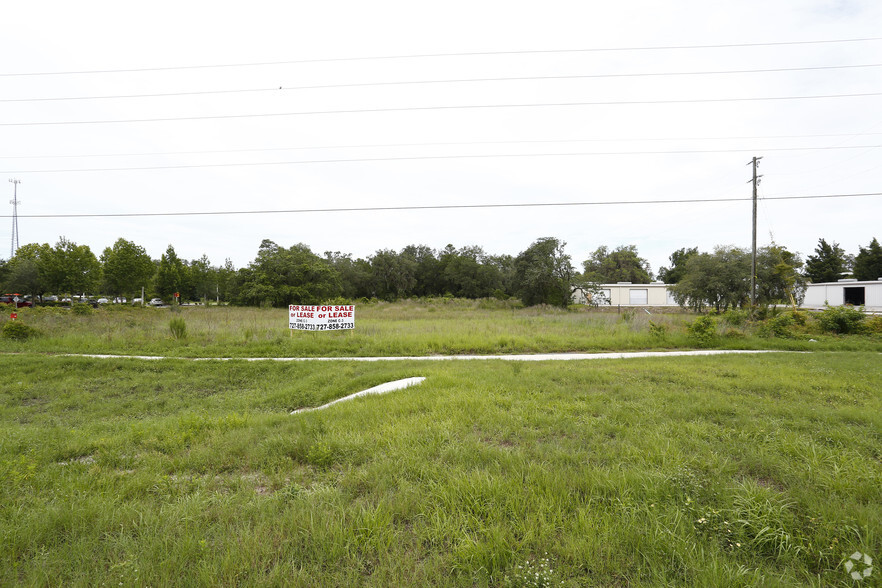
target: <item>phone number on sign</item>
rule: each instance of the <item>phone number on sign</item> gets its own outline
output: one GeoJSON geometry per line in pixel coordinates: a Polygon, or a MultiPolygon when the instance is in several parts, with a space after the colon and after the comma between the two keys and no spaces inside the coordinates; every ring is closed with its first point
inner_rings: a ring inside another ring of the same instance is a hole
{"type": "Polygon", "coordinates": [[[295,330],[314,331],[339,330],[346,329],[354,329],[354,323],[350,322],[348,323],[322,324],[310,324],[290,323],[290,328],[295,330]]]}

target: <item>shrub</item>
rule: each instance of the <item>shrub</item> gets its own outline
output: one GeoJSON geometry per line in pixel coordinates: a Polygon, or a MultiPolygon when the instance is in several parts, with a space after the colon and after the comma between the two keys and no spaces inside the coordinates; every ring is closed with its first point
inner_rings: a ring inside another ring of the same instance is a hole
{"type": "Polygon", "coordinates": [[[744,325],[749,320],[750,316],[749,311],[742,309],[733,309],[725,311],[722,315],[722,319],[729,325],[738,327],[744,325]]]}
{"type": "Polygon", "coordinates": [[[755,309],[754,316],[759,320],[765,320],[776,317],[782,313],[781,309],[773,304],[769,306],[760,306],[755,309]]]}
{"type": "Polygon", "coordinates": [[[836,334],[854,334],[863,332],[865,327],[863,323],[866,317],[863,312],[850,306],[841,306],[839,307],[828,307],[818,315],[818,322],[824,331],[836,334]]]}
{"type": "Polygon", "coordinates": [[[882,333],[882,316],[877,315],[870,318],[865,321],[865,325],[866,330],[872,333],[882,333]]]}
{"type": "Polygon", "coordinates": [[[38,335],[40,333],[35,329],[20,321],[11,320],[5,323],[0,334],[3,338],[21,341],[23,341],[38,335]]]}
{"type": "Polygon", "coordinates": [[[93,310],[91,306],[85,303],[74,303],[71,308],[72,312],[77,315],[87,315],[91,314],[93,310]]]}
{"type": "Polygon", "coordinates": [[[782,314],[777,316],[770,318],[763,322],[758,330],[758,335],[765,337],[775,337],[784,338],[788,337],[792,334],[790,329],[795,322],[792,314],[782,314]]]}
{"type": "Polygon", "coordinates": [[[713,317],[705,315],[698,318],[687,325],[687,329],[689,337],[692,343],[699,347],[709,347],[713,345],[717,337],[716,330],[716,322],[713,317]]]}
{"type": "Polygon", "coordinates": [[[175,339],[179,340],[185,338],[187,334],[186,331],[186,324],[183,318],[179,317],[174,317],[169,322],[169,327],[172,335],[175,339]]]}
{"type": "Polygon", "coordinates": [[[723,334],[724,338],[732,340],[737,339],[743,339],[747,336],[742,332],[736,329],[731,328],[726,330],[723,334]]]}
{"type": "Polygon", "coordinates": [[[666,338],[668,328],[666,324],[661,323],[657,323],[650,319],[648,325],[649,323],[649,333],[652,338],[656,340],[661,341],[666,338]]]}

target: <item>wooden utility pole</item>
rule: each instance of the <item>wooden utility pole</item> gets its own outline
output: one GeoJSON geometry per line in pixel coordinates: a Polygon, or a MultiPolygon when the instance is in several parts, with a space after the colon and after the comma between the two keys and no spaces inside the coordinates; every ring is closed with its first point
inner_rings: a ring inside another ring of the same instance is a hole
{"type": "Polygon", "coordinates": [[[763,157],[753,157],[751,162],[753,167],[752,188],[752,256],[751,263],[750,300],[752,310],[756,305],[756,276],[757,272],[756,268],[757,250],[757,191],[758,185],[762,176],[757,174],[757,169],[759,165],[759,161],[763,157]]]}

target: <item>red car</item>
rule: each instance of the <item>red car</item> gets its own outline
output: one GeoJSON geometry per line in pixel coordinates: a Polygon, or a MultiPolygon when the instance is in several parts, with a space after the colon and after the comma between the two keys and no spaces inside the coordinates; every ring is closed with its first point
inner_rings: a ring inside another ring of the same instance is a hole
{"type": "Polygon", "coordinates": [[[33,306],[31,302],[25,300],[17,294],[8,294],[0,296],[0,303],[5,304],[15,305],[16,308],[29,307],[33,306]],[[16,303],[16,296],[19,299],[16,303]]]}

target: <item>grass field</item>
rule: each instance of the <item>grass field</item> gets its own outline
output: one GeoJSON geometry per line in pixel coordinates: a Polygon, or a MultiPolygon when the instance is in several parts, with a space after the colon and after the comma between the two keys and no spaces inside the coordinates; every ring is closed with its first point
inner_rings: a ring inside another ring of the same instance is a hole
{"type": "MultiPolygon", "coordinates": [[[[40,336],[25,342],[0,339],[0,352],[7,351],[173,355],[181,357],[264,357],[367,356],[455,354],[494,354],[694,348],[696,344],[687,333],[686,324],[695,319],[695,314],[648,314],[644,311],[592,312],[584,308],[567,310],[549,307],[520,308],[508,302],[485,300],[434,299],[356,305],[356,330],[341,332],[289,332],[286,311],[282,309],[219,307],[185,307],[174,313],[167,309],[118,307],[110,306],[83,316],[61,308],[19,309],[19,320],[38,330],[40,336]],[[184,322],[186,335],[176,339],[169,325],[173,319],[184,322]]],[[[720,316],[713,347],[739,349],[838,350],[882,350],[882,331],[864,336],[837,337],[799,327],[788,330],[785,337],[758,336],[761,327],[742,323],[732,324],[720,316]]],[[[0,324],[8,320],[6,315],[0,317],[0,324]]]]}
{"type": "Polygon", "coordinates": [[[0,388],[0,480],[0,584],[36,585],[466,585],[527,585],[522,566],[538,571],[544,557],[555,585],[850,585],[842,560],[853,552],[882,554],[882,400],[882,363],[876,353],[817,353],[527,364],[493,361],[462,365],[415,363],[231,363],[4,356],[0,388]],[[315,405],[382,382],[417,375],[428,377],[421,386],[294,417],[289,410],[315,405]]]}
{"type": "MultiPolygon", "coordinates": [[[[882,358],[877,350],[562,362],[273,362],[99,359],[56,356],[46,351],[98,350],[134,353],[174,351],[196,356],[202,348],[246,356],[294,345],[285,331],[280,344],[265,311],[243,311],[241,326],[231,316],[181,313],[188,325],[187,340],[174,340],[167,330],[170,313],[119,313],[134,324],[115,329],[107,314],[24,318],[59,330],[27,342],[3,341],[0,363],[0,585],[99,586],[235,585],[360,586],[855,586],[843,564],[854,551],[882,558],[882,358]],[[315,406],[386,381],[425,375],[422,385],[340,404],[326,410],[290,415],[295,408],[315,406]],[[250,328],[257,353],[235,335],[250,328]],[[203,325],[223,319],[211,343],[203,325]]],[[[314,353],[351,340],[365,343],[337,354],[367,355],[383,349],[420,354],[424,344],[417,327],[435,323],[442,348],[464,350],[483,338],[511,337],[513,353],[577,343],[597,337],[597,349],[634,348],[651,339],[639,318],[474,307],[475,334],[456,311],[380,304],[356,319],[358,327],[377,330],[322,339],[306,334],[314,353]],[[569,335],[576,325],[587,333],[569,335]]],[[[830,338],[820,345],[873,349],[876,338],[830,338]]],[[[668,343],[676,345],[678,324],[692,318],[671,316],[668,343]]],[[[882,585],[876,569],[860,586],[882,585]]],[[[741,342],[766,342],[747,333],[741,342]]]]}

